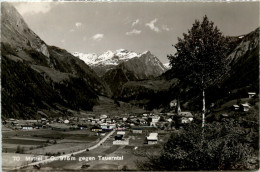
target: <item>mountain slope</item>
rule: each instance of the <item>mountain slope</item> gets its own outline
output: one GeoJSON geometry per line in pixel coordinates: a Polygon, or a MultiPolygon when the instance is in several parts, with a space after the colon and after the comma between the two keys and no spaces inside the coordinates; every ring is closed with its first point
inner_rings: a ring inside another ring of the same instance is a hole
{"type": "Polygon", "coordinates": [[[114,52],[110,51],[108,51],[98,56],[97,54],[90,54],[74,53],[74,56],[78,57],[81,59],[93,69],[99,76],[103,76],[109,70],[117,68],[117,66],[123,63],[127,69],[128,70],[134,73],[138,78],[139,79],[146,79],[152,77],[156,77],[160,75],[164,72],[166,71],[166,69],[164,65],[158,60],[158,58],[153,55],[148,51],[144,52],[140,54],[122,49],[121,49],[114,52]]]}
{"type": "Polygon", "coordinates": [[[20,15],[13,6],[8,3],[1,3],[1,10],[2,15],[1,20],[1,49],[2,61],[1,65],[2,97],[2,117],[31,118],[35,118],[39,110],[45,111],[47,115],[57,114],[65,115],[67,110],[63,109],[73,109],[78,110],[80,109],[91,110],[98,100],[98,94],[109,95],[108,88],[92,69],[87,66],[83,61],[73,56],[65,50],[55,47],[46,45],[32,30],[30,30],[20,15]]]}
{"type": "MultiPolygon", "coordinates": [[[[242,96],[247,96],[247,91],[259,92],[259,27],[256,30],[246,35],[236,37],[232,37],[230,44],[231,49],[227,58],[230,58],[230,70],[220,83],[212,86],[206,91],[206,102],[208,107],[212,103],[218,104],[226,100],[238,99],[242,96]]],[[[201,110],[201,95],[199,90],[186,83],[175,84],[174,80],[179,76],[171,69],[170,69],[158,77],[150,80],[129,82],[123,85],[121,93],[119,96],[122,101],[134,102],[149,109],[162,107],[167,107],[170,101],[177,98],[179,87],[183,90],[180,96],[182,105],[191,110],[201,110]]]]}

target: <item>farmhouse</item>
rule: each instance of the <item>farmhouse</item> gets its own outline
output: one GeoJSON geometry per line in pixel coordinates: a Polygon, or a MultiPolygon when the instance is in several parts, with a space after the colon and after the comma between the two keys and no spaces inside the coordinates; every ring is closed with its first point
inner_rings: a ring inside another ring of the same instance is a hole
{"type": "Polygon", "coordinates": [[[119,140],[114,140],[113,143],[113,145],[129,145],[129,138],[125,139],[119,140]]]}
{"type": "Polygon", "coordinates": [[[32,130],[33,128],[33,126],[31,125],[21,125],[21,129],[24,130],[32,130]]]}
{"type": "Polygon", "coordinates": [[[125,135],[125,131],[117,131],[117,135],[125,135]]]}
{"type": "Polygon", "coordinates": [[[64,120],[64,124],[68,124],[69,122],[69,120],[64,120]]]}
{"type": "Polygon", "coordinates": [[[101,114],[100,119],[105,119],[109,116],[105,115],[102,115],[101,114]]]}
{"type": "Polygon", "coordinates": [[[193,114],[192,116],[191,112],[179,112],[179,116],[181,117],[179,121],[180,121],[181,124],[189,123],[193,121],[193,114]]]}
{"type": "Polygon", "coordinates": [[[146,136],[147,144],[157,144],[158,140],[158,133],[150,133],[150,134],[147,138],[146,136]]]}
{"type": "Polygon", "coordinates": [[[111,130],[115,128],[117,126],[114,124],[102,123],[104,124],[100,124],[102,129],[105,130],[111,130]]]}
{"type": "Polygon", "coordinates": [[[239,110],[239,105],[234,105],[233,104],[232,109],[236,111],[239,110]]]}
{"type": "Polygon", "coordinates": [[[245,104],[241,104],[240,106],[242,110],[242,111],[246,112],[249,111],[249,107],[250,108],[248,104],[246,102],[245,104]]]}
{"type": "Polygon", "coordinates": [[[256,94],[255,92],[248,92],[248,94],[249,98],[253,98],[256,94]]]}

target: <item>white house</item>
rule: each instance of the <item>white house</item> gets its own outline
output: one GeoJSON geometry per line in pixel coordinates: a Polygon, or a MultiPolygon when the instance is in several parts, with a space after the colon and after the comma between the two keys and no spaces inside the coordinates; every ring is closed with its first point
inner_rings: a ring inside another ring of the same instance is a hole
{"type": "Polygon", "coordinates": [[[234,105],[231,107],[235,110],[239,110],[239,105],[234,105]]]}
{"type": "Polygon", "coordinates": [[[160,118],[160,116],[153,116],[152,118],[152,122],[156,123],[159,122],[160,118]]]}
{"type": "Polygon", "coordinates": [[[246,103],[244,104],[239,105],[241,106],[242,111],[246,112],[249,111],[250,106],[246,103]]]}
{"type": "Polygon", "coordinates": [[[100,119],[106,119],[108,116],[104,114],[100,116],[100,119]]]}
{"type": "Polygon", "coordinates": [[[68,124],[69,122],[70,121],[66,119],[65,121],[64,119],[64,124],[68,124]]]}
{"type": "Polygon", "coordinates": [[[166,120],[169,122],[172,122],[172,119],[170,118],[166,120]]]}
{"type": "Polygon", "coordinates": [[[33,128],[33,126],[31,125],[23,125],[20,127],[24,130],[32,130],[33,128]]]}
{"type": "Polygon", "coordinates": [[[257,94],[254,92],[248,92],[249,99],[250,98],[251,98],[255,96],[257,94]]]}
{"type": "Polygon", "coordinates": [[[111,130],[115,128],[116,126],[116,124],[112,124],[104,123],[99,125],[101,126],[101,128],[105,130],[111,130]]]}
{"type": "Polygon", "coordinates": [[[119,140],[114,140],[113,143],[113,145],[129,145],[129,138],[125,139],[119,140]]]}
{"type": "Polygon", "coordinates": [[[158,133],[149,133],[151,134],[147,137],[146,137],[148,145],[149,144],[157,144],[158,140],[158,133]]]}
{"type": "Polygon", "coordinates": [[[117,135],[125,135],[125,131],[117,131],[117,135]]]}

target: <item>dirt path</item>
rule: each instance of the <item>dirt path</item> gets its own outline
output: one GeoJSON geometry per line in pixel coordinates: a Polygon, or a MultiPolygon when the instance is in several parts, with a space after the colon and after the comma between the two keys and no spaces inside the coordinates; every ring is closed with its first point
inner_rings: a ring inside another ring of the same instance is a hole
{"type": "Polygon", "coordinates": [[[112,131],[108,134],[101,140],[95,145],[86,149],[81,150],[79,151],[64,155],[53,157],[40,161],[31,163],[23,166],[18,167],[17,166],[14,170],[25,168],[31,166],[42,164],[46,164],[60,159],[65,159],[70,158],[73,154],[73,156],[84,152],[87,150],[92,150],[98,147],[107,140],[110,136],[114,134],[115,130],[112,131]]]}

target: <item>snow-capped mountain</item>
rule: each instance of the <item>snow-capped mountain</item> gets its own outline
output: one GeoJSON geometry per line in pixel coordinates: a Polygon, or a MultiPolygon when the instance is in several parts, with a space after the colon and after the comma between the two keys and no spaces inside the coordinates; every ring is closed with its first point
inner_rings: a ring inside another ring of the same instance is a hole
{"type": "Polygon", "coordinates": [[[131,51],[129,51],[124,49],[120,49],[115,51],[110,51],[110,50],[100,55],[94,54],[85,54],[76,52],[72,54],[82,60],[92,68],[99,76],[103,76],[106,72],[112,69],[114,69],[119,65],[123,63],[129,71],[137,72],[138,74],[137,73],[138,78],[143,79],[147,78],[148,77],[154,77],[158,76],[167,70],[163,64],[161,63],[157,57],[150,53],[150,51],[146,51],[142,53],[138,53],[131,51]]]}
{"type": "Polygon", "coordinates": [[[120,49],[113,52],[111,51],[110,50],[100,55],[98,55],[94,53],[88,54],[80,53],[76,52],[72,54],[77,57],[78,57],[82,60],[87,64],[91,66],[96,65],[94,66],[101,65],[117,65],[121,62],[124,62],[136,57],[138,57],[147,52],[141,53],[143,54],[138,54],[134,52],[123,49],[120,49]]]}

